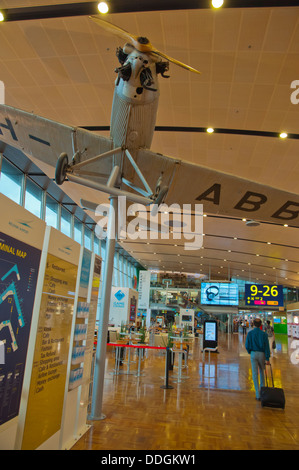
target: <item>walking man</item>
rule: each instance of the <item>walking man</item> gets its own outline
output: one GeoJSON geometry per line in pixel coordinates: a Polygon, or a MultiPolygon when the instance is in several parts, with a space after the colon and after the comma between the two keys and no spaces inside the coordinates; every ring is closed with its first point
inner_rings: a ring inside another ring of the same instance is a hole
{"type": "Polygon", "coordinates": [[[247,335],[245,345],[247,351],[250,355],[251,359],[252,374],[255,390],[257,400],[260,400],[260,387],[265,385],[264,373],[265,363],[269,365],[270,353],[269,342],[268,337],[266,333],[260,329],[262,323],[260,319],[254,319],[254,329],[250,331],[247,335]],[[260,377],[260,383],[258,382],[260,377]]]}

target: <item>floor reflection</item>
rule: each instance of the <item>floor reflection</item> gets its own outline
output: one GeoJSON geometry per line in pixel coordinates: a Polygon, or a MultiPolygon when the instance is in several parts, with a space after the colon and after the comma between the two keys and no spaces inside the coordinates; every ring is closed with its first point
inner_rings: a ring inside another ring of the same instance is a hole
{"type": "Polygon", "coordinates": [[[165,383],[165,354],[160,351],[150,350],[141,363],[141,377],[136,377],[137,362],[130,365],[130,374],[126,374],[127,367],[125,363],[121,367],[123,373],[117,376],[112,374],[114,367],[114,350],[109,348],[107,354],[107,366],[105,376],[103,412],[107,418],[101,422],[91,422],[93,428],[74,447],[74,449],[120,449],[131,450],[162,449],[166,450],[185,449],[189,450],[204,449],[208,450],[227,449],[299,449],[299,405],[298,400],[299,364],[291,361],[292,354],[297,354],[296,349],[291,349],[291,341],[284,335],[276,335],[277,348],[271,358],[275,386],[284,388],[286,399],[285,410],[265,409],[256,401],[252,378],[250,358],[245,348],[246,335],[240,334],[228,334],[219,333],[219,354],[210,353],[210,368],[207,355],[204,362],[200,340],[196,339],[188,357],[187,367],[182,368],[181,380],[178,384],[178,363],[176,355],[173,371],[169,371],[169,384],[174,388],[166,390],[160,387],[165,383]]]}

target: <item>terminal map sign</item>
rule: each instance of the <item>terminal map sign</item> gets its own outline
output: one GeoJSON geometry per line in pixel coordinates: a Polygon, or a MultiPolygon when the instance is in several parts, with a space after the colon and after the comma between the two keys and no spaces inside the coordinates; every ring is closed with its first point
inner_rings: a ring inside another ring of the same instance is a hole
{"type": "Polygon", "coordinates": [[[26,360],[31,323],[41,251],[6,234],[0,232],[0,339],[4,353],[4,361],[0,361],[0,426],[18,415],[26,360]]]}
{"type": "Polygon", "coordinates": [[[254,306],[277,307],[283,307],[283,286],[279,285],[257,284],[245,284],[245,305],[254,306]]]}

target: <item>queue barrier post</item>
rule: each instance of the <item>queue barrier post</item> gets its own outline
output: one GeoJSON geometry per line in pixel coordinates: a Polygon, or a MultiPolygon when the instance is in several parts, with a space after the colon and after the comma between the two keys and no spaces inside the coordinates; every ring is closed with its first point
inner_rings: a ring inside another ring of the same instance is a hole
{"type": "Polygon", "coordinates": [[[169,373],[170,357],[171,351],[169,347],[166,347],[166,351],[165,368],[165,385],[164,385],[159,388],[166,389],[173,389],[174,387],[170,385],[169,384],[169,373]]]}
{"type": "MultiPolygon", "coordinates": [[[[172,389],[175,388],[168,384],[170,383],[169,382],[169,376],[168,376],[170,361],[170,357],[171,351],[169,347],[160,347],[145,345],[125,344],[121,344],[121,347],[127,348],[152,349],[166,350],[165,369],[165,385],[160,387],[160,388],[167,389],[172,389]]],[[[120,344],[118,343],[107,343],[107,346],[115,346],[116,348],[120,346],[120,344]]],[[[138,378],[141,374],[140,373],[140,366],[139,364],[137,376],[138,378]]]]}

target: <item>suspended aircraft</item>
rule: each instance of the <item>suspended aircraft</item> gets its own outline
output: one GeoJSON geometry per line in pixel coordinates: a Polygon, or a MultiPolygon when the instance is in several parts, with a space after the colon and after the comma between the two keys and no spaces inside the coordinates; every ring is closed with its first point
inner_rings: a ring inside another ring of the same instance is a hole
{"type": "MultiPolygon", "coordinates": [[[[201,73],[190,66],[168,56],[155,48],[147,38],[134,35],[96,16],[89,18],[104,29],[125,41],[124,47],[118,47],[116,54],[120,65],[116,70],[117,74],[112,107],[110,129],[110,139],[78,127],[67,126],[6,105],[0,105],[0,152],[8,144],[21,150],[38,164],[49,175],[55,167],[55,181],[59,186],[68,181],[114,196],[124,196],[130,201],[157,208],[165,200],[169,206],[173,203],[182,204],[202,203],[206,212],[239,218],[248,216],[257,220],[282,224],[286,222],[299,227],[299,196],[294,194],[188,162],[153,152],[150,148],[155,128],[159,97],[159,88],[158,77],[168,78],[169,62],[197,74],[201,73]]],[[[81,198],[81,205],[85,208],[94,211],[98,204],[97,200],[88,200],[81,198]]]]}

